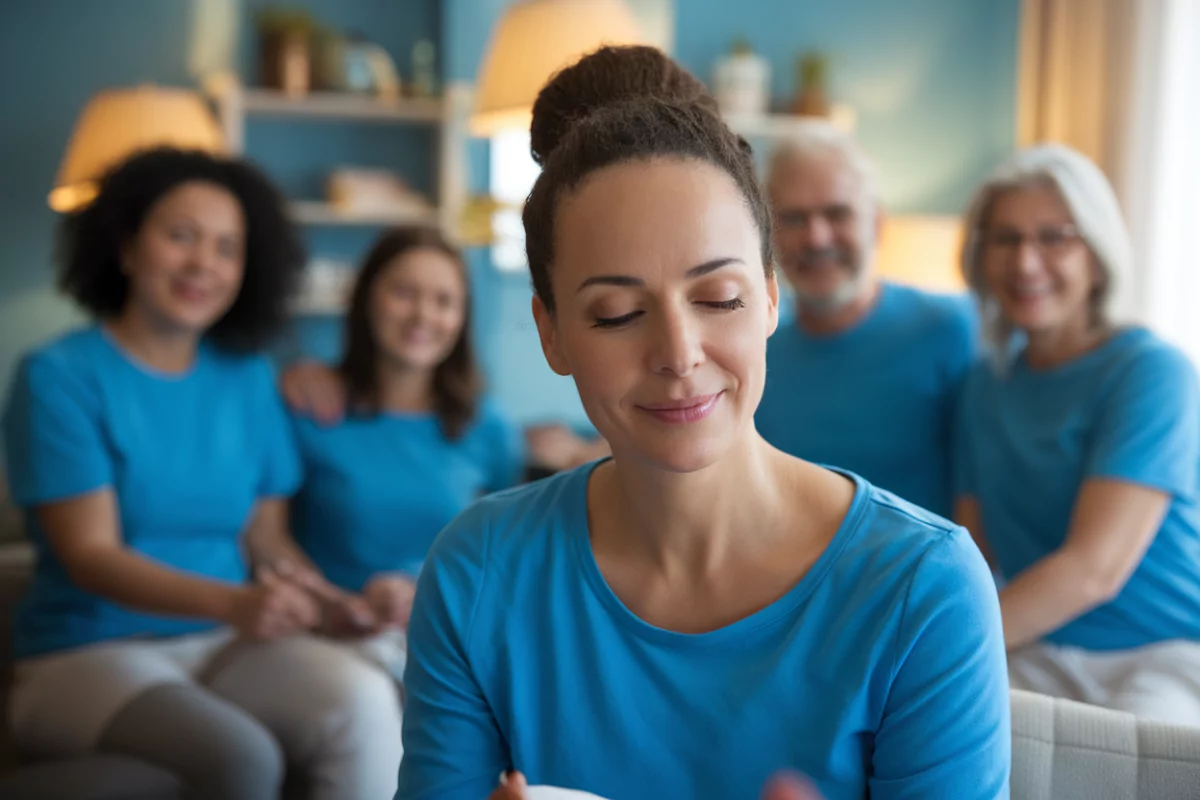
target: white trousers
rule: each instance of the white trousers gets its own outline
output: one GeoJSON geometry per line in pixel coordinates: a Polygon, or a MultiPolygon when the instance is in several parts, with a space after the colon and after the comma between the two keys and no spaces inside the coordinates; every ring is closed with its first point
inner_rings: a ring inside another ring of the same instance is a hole
{"type": "Polygon", "coordinates": [[[1009,655],[1008,663],[1011,687],[1128,712],[1145,719],[1200,728],[1200,642],[1174,640],[1123,651],[1089,651],[1078,648],[1039,643],[1028,646],[1009,655]]]}
{"type": "Polygon", "coordinates": [[[315,799],[376,800],[394,795],[401,752],[401,714],[396,681],[391,678],[397,657],[403,665],[403,634],[386,634],[349,645],[304,635],[264,643],[237,641],[230,630],[220,630],[167,639],[110,641],[20,661],[15,665],[10,708],[11,726],[15,742],[24,750],[40,756],[73,756],[91,752],[110,723],[123,708],[148,689],[171,683],[195,683],[237,706],[262,723],[278,741],[289,763],[304,765],[315,799]]]}

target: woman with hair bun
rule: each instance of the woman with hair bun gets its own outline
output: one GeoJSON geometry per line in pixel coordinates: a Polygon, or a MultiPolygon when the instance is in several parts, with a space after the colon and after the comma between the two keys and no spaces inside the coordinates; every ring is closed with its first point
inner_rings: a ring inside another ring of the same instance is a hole
{"type": "Polygon", "coordinates": [[[531,146],[543,169],[524,211],[535,318],[546,360],[557,373],[573,377],[588,417],[611,446],[612,457],[476,503],[441,533],[424,565],[411,622],[399,798],[444,800],[537,797],[526,787],[551,786],[619,799],[716,798],[798,797],[1006,799],[1011,756],[1002,623],[991,575],[966,531],[847,474],[807,463],[772,448],[756,433],[753,416],[764,386],[766,344],[779,318],[769,216],[748,146],[721,122],[701,84],[655,49],[603,48],[552,78],[534,105],[531,146]],[[777,773],[805,774],[812,787],[804,788],[777,773]]]}

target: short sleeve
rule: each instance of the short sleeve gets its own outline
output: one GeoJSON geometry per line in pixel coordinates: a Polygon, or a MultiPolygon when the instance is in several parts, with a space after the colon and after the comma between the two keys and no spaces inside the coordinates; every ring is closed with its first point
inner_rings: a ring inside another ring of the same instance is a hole
{"type": "Polygon", "coordinates": [[[10,491],[17,506],[29,507],[70,498],[111,485],[113,480],[112,456],[104,438],[99,398],[85,376],[44,355],[34,355],[25,358],[17,369],[5,412],[4,425],[5,450],[10,491]]]}
{"type": "Polygon", "coordinates": [[[259,491],[259,497],[288,497],[298,491],[302,480],[302,464],[296,439],[296,431],[277,388],[276,375],[269,362],[264,357],[255,366],[255,390],[258,394],[256,406],[263,410],[254,422],[262,434],[263,468],[259,491]]]}
{"type": "Polygon", "coordinates": [[[900,627],[893,680],[875,745],[869,795],[875,800],[995,800],[1008,797],[1011,754],[1009,689],[1002,626],[995,586],[983,560],[965,530],[958,529],[931,547],[914,571],[900,627]]]}
{"type": "Polygon", "coordinates": [[[479,682],[469,648],[471,626],[484,581],[489,532],[486,517],[477,503],[440,534],[420,574],[408,635],[408,657],[404,678],[406,699],[403,727],[403,752],[396,797],[408,800],[477,800],[488,797],[512,758],[479,682]]]}
{"type": "Polygon", "coordinates": [[[517,425],[494,403],[488,403],[484,408],[484,424],[487,429],[487,435],[489,459],[489,472],[488,491],[497,491],[514,486],[521,482],[524,473],[526,456],[522,429],[517,425]]]}
{"type": "Polygon", "coordinates": [[[1170,346],[1160,346],[1138,354],[1122,372],[1115,386],[1103,399],[1086,459],[1085,474],[1089,476],[1115,478],[1161,490],[1178,497],[1191,498],[1195,494],[1200,463],[1200,393],[1194,368],[1183,353],[1170,346]]]}

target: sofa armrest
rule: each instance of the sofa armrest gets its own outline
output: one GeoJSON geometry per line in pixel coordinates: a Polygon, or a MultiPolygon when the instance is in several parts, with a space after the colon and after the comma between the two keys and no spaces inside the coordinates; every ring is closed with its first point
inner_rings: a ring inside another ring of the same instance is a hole
{"type": "Polygon", "coordinates": [[[1124,713],[1016,690],[1012,692],[1013,749],[1012,800],[1196,800],[1200,795],[1200,730],[1148,722],[1124,713]]]}

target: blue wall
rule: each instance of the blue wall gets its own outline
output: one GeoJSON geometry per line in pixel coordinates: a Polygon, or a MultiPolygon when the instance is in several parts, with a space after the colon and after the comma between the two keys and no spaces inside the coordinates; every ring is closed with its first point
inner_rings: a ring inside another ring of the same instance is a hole
{"type": "MultiPolygon", "coordinates": [[[[744,35],[774,64],[776,96],[784,100],[793,90],[793,59],[800,51],[817,46],[832,55],[832,94],[858,110],[860,136],[878,161],[886,201],[895,212],[957,212],[974,182],[1013,145],[1018,0],[840,0],[836,3],[805,0],[676,0],[676,54],[689,68],[707,80],[713,62],[736,35],[744,35]]],[[[44,204],[76,115],[90,95],[104,88],[146,82],[189,86],[188,61],[192,0],[41,0],[7,4],[0,36],[0,106],[6,118],[0,129],[0,152],[6,155],[0,191],[0,378],[6,386],[15,357],[35,343],[79,319],[69,305],[53,294],[51,256],[54,215],[44,204]]],[[[530,315],[528,278],[494,272],[484,250],[470,253],[480,351],[501,400],[523,421],[555,417],[586,425],[571,380],[555,377],[544,364],[530,315]]],[[[339,27],[362,29],[386,45],[406,72],[409,48],[418,37],[439,35],[446,79],[473,79],[492,25],[511,0],[292,0],[339,27]]],[[[315,195],[323,168],[342,159],[397,167],[421,187],[432,153],[426,133],[386,127],[252,122],[247,147],[292,193],[315,195]]],[[[373,231],[310,230],[312,248],[323,254],[352,256],[360,252],[373,231]]],[[[296,329],[299,348],[329,356],[337,349],[339,322],[310,319],[296,329]]],[[[469,167],[474,190],[486,189],[487,147],[477,142],[470,148],[469,167]]],[[[245,30],[236,56],[245,74],[256,71],[245,30]]],[[[265,0],[243,2],[240,22],[247,28],[251,10],[265,0]]]]}
{"type": "Polygon", "coordinates": [[[77,114],[93,93],[109,87],[150,82],[180,85],[190,83],[186,64],[191,5],[181,0],[111,0],[101,3],[42,0],[36,3],[6,3],[0,34],[0,90],[0,151],[4,158],[0,189],[0,378],[6,390],[14,361],[30,346],[81,319],[72,307],[53,292],[52,239],[56,216],[45,204],[77,114]]]}

